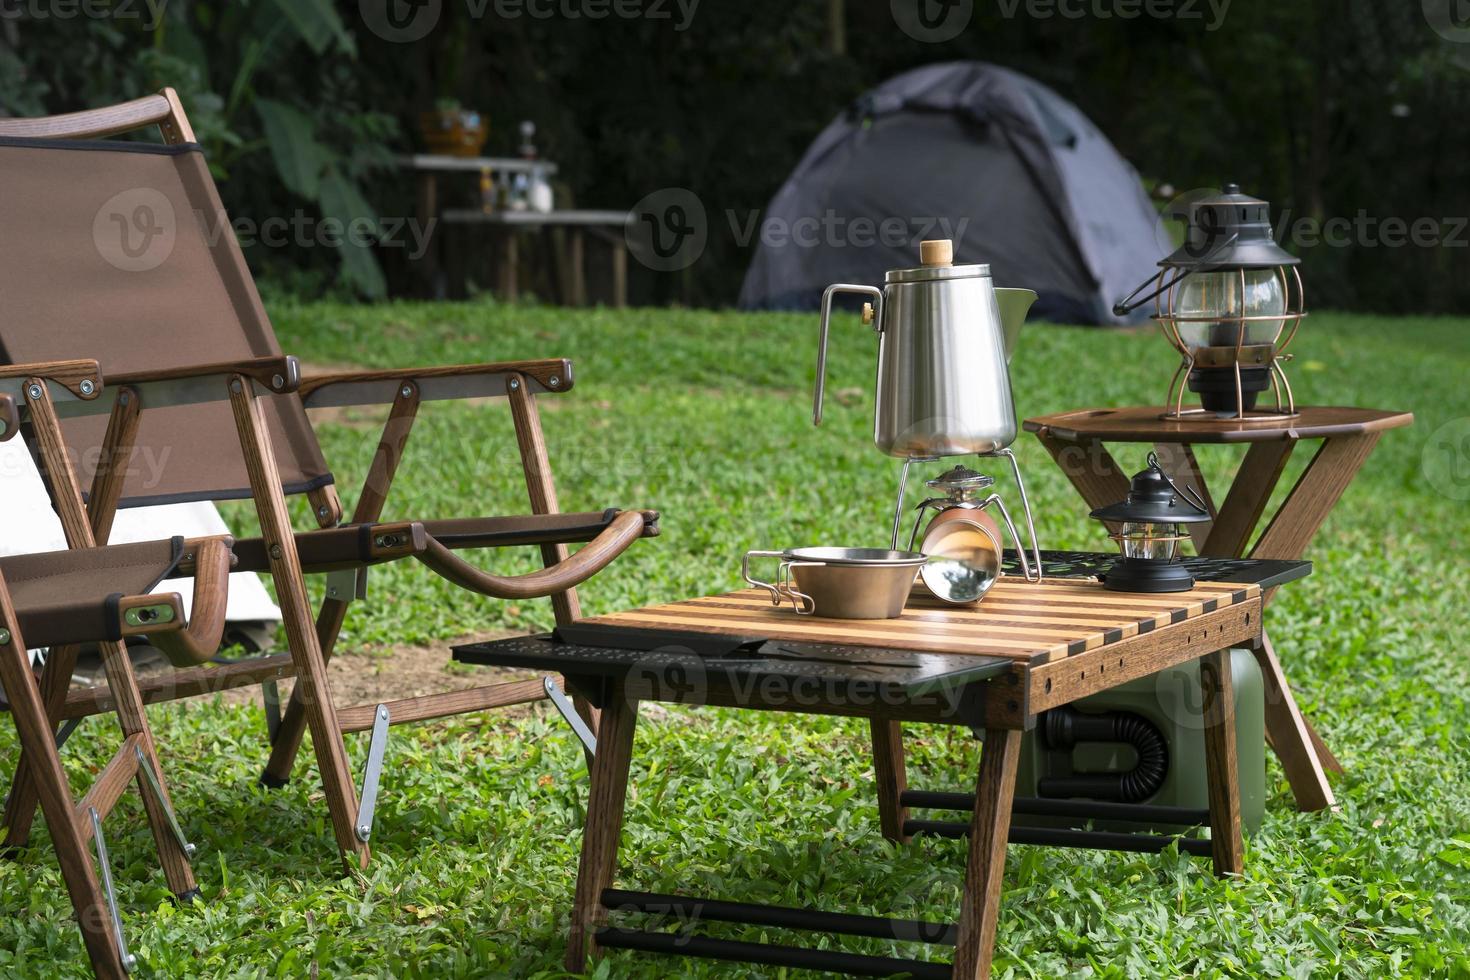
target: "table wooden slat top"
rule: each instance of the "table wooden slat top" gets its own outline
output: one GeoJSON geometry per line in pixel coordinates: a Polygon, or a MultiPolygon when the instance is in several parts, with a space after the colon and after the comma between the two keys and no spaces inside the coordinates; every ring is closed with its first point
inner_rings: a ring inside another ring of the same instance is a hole
{"type": "Polygon", "coordinates": [[[1080,654],[1259,597],[1261,587],[1252,583],[1199,582],[1188,592],[1149,594],[1112,592],[1096,581],[1059,579],[1030,583],[1021,578],[1005,577],[976,605],[954,606],[929,598],[913,598],[898,619],[859,620],[798,616],[789,604],[774,606],[767,591],[753,588],[588,618],[583,622],[617,626],[762,637],[775,640],[801,641],[1006,657],[1033,665],[1080,654]]]}
{"type": "Polygon", "coordinates": [[[1045,431],[1067,441],[1084,441],[1092,439],[1117,442],[1242,443],[1321,438],[1380,431],[1412,424],[1413,413],[1351,407],[1321,406],[1301,406],[1294,418],[1233,422],[1199,419],[1173,420],[1161,417],[1168,410],[1160,405],[1135,407],[1080,409],[1025,419],[1024,429],[1029,432],[1045,431]]]}

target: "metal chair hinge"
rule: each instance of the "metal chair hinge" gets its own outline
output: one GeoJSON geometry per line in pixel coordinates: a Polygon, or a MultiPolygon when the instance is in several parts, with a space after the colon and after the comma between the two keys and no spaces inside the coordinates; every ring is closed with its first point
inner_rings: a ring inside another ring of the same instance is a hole
{"type": "Polygon", "coordinates": [[[326,593],[327,597],[342,602],[350,602],[354,600],[365,600],[367,596],[367,584],[368,566],[364,566],[357,568],[340,569],[327,574],[326,593]]]}

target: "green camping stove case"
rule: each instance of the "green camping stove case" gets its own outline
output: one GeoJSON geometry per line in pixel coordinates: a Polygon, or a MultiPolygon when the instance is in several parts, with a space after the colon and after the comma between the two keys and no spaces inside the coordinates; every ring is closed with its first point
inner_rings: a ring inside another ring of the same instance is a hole
{"type": "MultiPolygon", "coordinates": [[[[1058,799],[1091,799],[1203,809],[1208,807],[1203,726],[1198,662],[1191,662],[1134,681],[1046,716],[1024,739],[1016,795],[1058,799]]],[[[1250,650],[1231,650],[1241,814],[1244,828],[1252,832],[1260,826],[1266,804],[1263,682],[1259,667],[1250,650]]],[[[1094,826],[1100,830],[1179,830],[1173,826],[1099,819],[1094,826]]],[[[1065,819],[1017,814],[1014,822],[1030,826],[1066,826],[1065,819]]]]}

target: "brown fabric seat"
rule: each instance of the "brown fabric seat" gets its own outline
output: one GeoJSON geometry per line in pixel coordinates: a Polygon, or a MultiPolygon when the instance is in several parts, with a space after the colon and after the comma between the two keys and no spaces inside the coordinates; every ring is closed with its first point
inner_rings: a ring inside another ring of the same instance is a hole
{"type": "Polygon", "coordinates": [[[147,595],[174,572],[183,554],[183,537],[167,540],[115,545],[104,548],[28,554],[0,558],[0,572],[9,589],[27,644],[37,647],[120,639],[115,598],[125,595],[147,595]]]}

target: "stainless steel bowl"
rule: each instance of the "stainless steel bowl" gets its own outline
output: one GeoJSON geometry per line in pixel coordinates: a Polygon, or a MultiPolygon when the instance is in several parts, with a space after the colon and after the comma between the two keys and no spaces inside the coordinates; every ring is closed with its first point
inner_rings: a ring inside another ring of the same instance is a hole
{"type": "Polygon", "coordinates": [[[769,590],[774,604],[790,602],[799,614],[848,619],[890,619],[902,613],[918,571],[927,560],[923,554],[882,549],[815,547],[779,551],[753,551],[746,554],[742,563],[746,582],[769,590]],[[779,559],[776,581],[770,584],[754,578],[750,571],[750,558],[765,557],[779,559]]]}

